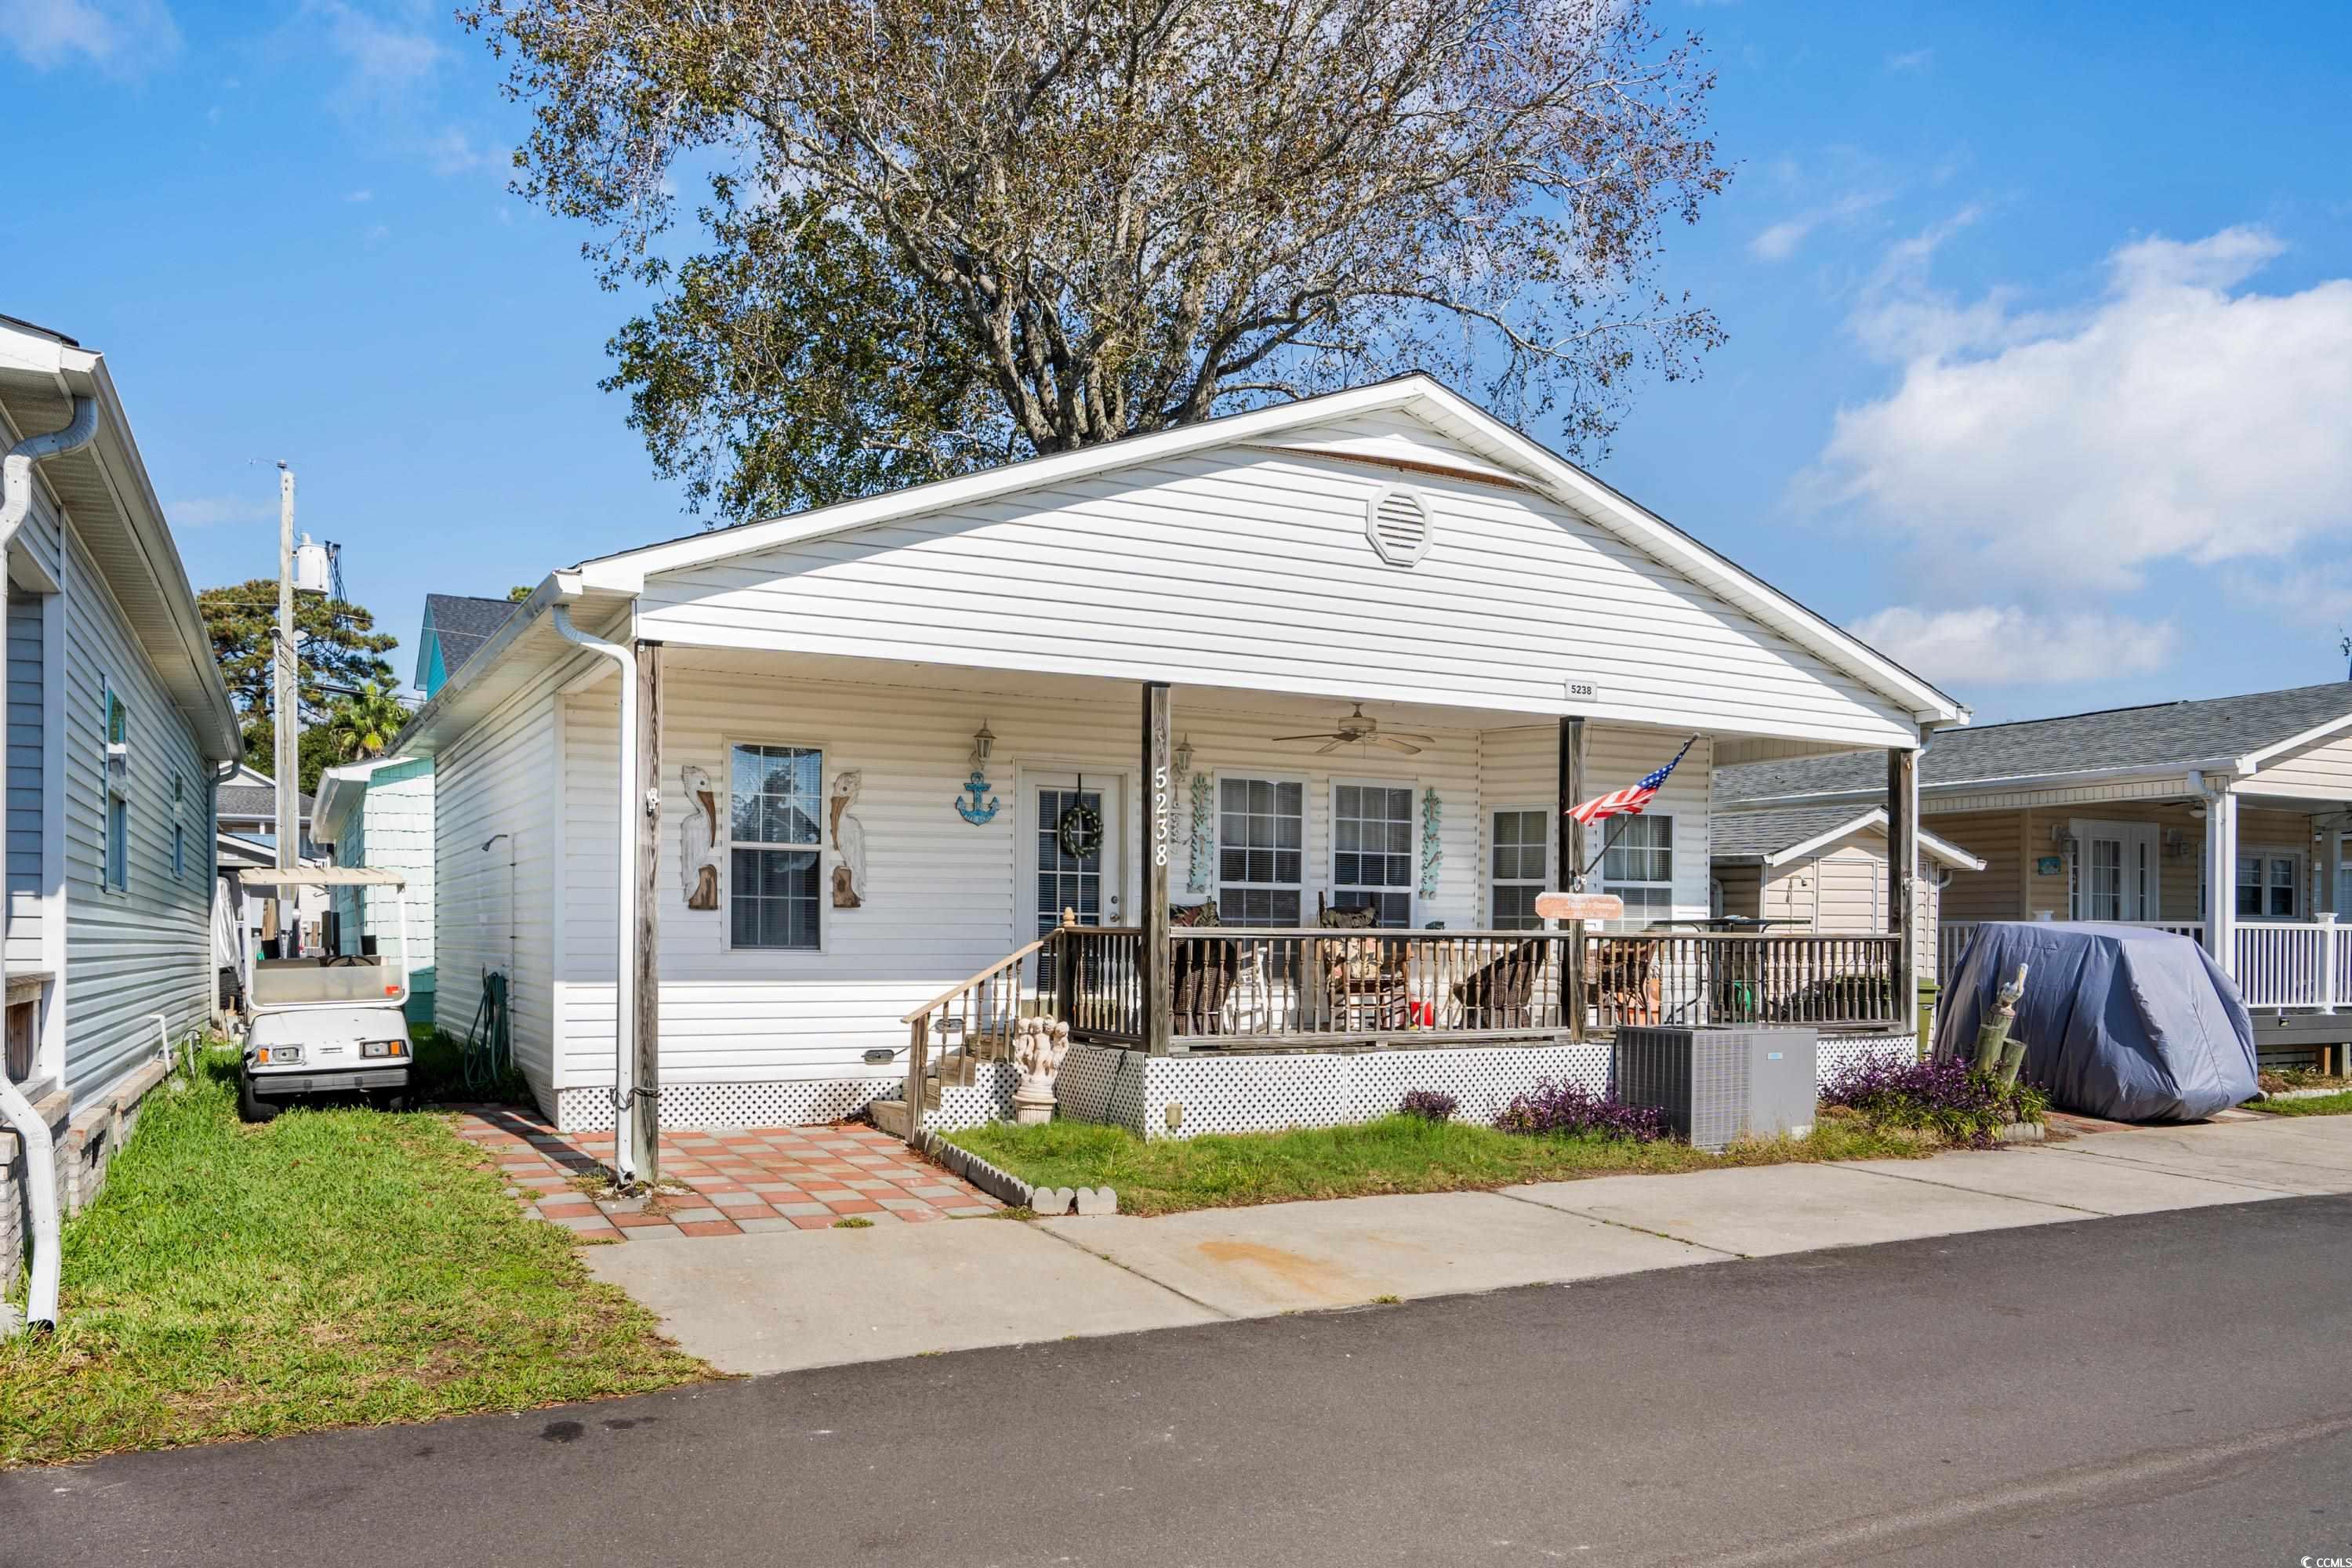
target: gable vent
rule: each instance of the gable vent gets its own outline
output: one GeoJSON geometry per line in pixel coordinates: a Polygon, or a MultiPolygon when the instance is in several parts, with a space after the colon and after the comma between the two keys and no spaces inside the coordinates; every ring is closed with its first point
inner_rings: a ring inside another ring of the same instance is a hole
{"type": "Polygon", "coordinates": [[[1402,566],[1415,565],[1429,550],[1433,528],[1431,514],[1420,493],[1413,487],[1388,484],[1373,495],[1367,506],[1367,536],[1377,553],[1389,563],[1402,566]]]}

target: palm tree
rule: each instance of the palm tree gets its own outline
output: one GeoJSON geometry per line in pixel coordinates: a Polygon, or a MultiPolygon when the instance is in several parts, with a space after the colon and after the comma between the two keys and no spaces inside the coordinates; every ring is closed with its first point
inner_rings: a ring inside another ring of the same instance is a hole
{"type": "Polygon", "coordinates": [[[333,738],[335,753],[341,761],[356,761],[383,755],[411,716],[409,709],[385,687],[370,681],[353,694],[340,700],[330,712],[327,728],[333,738]]]}

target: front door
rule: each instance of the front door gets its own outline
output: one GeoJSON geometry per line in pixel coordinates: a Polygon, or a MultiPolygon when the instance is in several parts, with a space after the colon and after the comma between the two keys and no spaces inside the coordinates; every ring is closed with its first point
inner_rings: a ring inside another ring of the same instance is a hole
{"type": "Polygon", "coordinates": [[[2160,919],[2160,847],[2158,829],[2154,824],[2077,820],[2072,825],[2076,842],[2074,920],[2101,921],[2141,921],[2160,919]]]}
{"type": "Polygon", "coordinates": [[[1093,926],[1125,924],[1122,815],[1124,775],[1112,773],[1066,773],[1021,770],[1020,863],[1023,941],[1044,934],[1060,922],[1065,910],[1073,911],[1079,923],[1093,926]],[[1100,822],[1099,841],[1087,847],[1077,833],[1063,831],[1073,806],[1084,806],[1100,822]]]}

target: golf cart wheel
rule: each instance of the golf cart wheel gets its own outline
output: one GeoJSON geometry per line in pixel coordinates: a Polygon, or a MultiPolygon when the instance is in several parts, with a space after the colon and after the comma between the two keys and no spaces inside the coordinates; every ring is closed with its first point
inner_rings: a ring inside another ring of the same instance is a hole
{"type": "Polygon", "coordinates": [[[251,1123],[266,1123],[275,1119],[283,1108],[275,1101],[262,1098],[255,1092],[250,1073],[240,1068],[238,1075],[238,1109],[241,1121],[251,1123]]]}

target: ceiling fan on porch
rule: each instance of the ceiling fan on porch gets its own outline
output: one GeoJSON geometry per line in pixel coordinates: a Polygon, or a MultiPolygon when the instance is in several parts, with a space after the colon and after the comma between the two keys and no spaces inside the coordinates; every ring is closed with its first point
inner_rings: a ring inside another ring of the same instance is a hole
{"type": "Polygon", "coordinates": [[[1328,753],[1342,745],[1353,742],[1377,745],[1407,754],[1418,754],[1424,747],[1435,744],[1433,738],[1424,734],[1380,732],[1378,720],[1363,714],[1360,701],[1351,714],[1339,721],[1335,731],[1276,738],[1280,742],[1317,740],[1328,742],[1318,748],[1318,754],[1328,753]]]}

